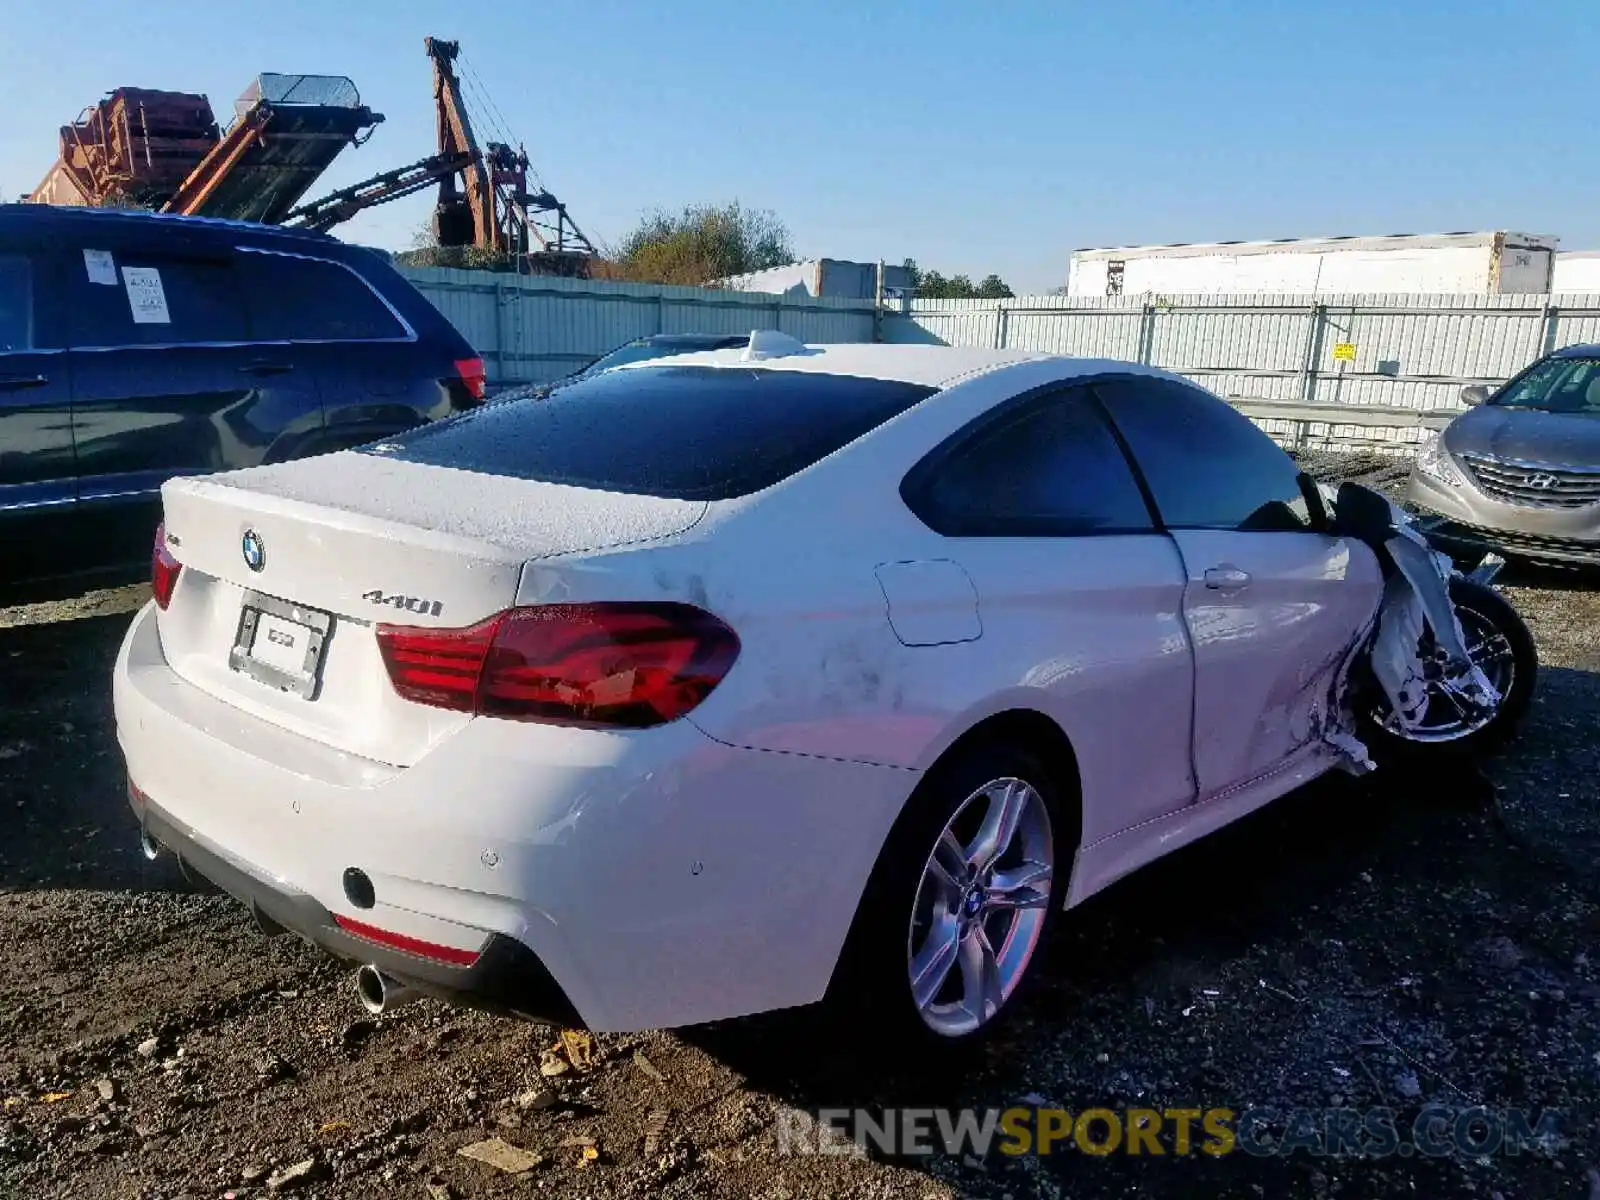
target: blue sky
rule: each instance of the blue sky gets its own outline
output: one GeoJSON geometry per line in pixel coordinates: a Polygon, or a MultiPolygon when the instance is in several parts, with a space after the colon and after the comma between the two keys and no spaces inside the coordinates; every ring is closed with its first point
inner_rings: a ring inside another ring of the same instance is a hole
{"type": "MultiPolygon", "coordinates": [[[[1561,236],[1564,249],[1600,248],[1600,155],[1595,149],[1600,3],[1562,0],[1528,6],[1484,0],[1320,5],[1254,0],[1023,3],[1019,0],[812,0],[808,3],[610,0],[464,5],[395,0],[274,0],[270,5],[175,1],[93,6],[94,17],[30,0],[0,0],[7,45],[0,195],[29,191],[54,161],[56,127],[119,84],[207,93],[221,118],[258,71],[348,74],[387,120],[363,149],[346,151],[313,195],[431,153],[434,135],[425,34],[461,40],[465,59],[550,188],[594,238],[617,239],[649,208],[735,199],[781,216],[802,254],[897,261],[907,256],[947,272],[1000,273],[1021,292],[1063,283],[1069,251],[1080,246],[1506,228],[1561,236]]],[[[420,196],[366,213],[340,235],[402,249],[428,217],[429,200],[420,196]]]]}

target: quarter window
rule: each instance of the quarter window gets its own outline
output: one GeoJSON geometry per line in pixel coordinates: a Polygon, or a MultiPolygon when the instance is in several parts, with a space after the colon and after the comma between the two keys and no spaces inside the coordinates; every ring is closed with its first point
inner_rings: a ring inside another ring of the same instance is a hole
{"type": "Polygon", "coordinates": [[[934,530],[947,536],[1032,537],[1148,532],[1154,527],[1149,510],[1121,450],[1085,388],[1072,388],[1025,404],[1021,408],[986,420],[950,451],[943,451],[913,472],[904,491],[914,512],[934,530]]]}
{"type": "Polygon", "coordinates": [[[406,330],[362,278],[340,263],[275,253],[240,252],[236,262],[256,341],[379,340],[403,337],[406,330]]]}
{"type": "Polygon", "coordinates": [[[1160,378],[1125,377],[1095,384],[1095,388],[1142,471],[1164,523],[1171,528],[1306,531],[1314,525],[1298,469],[1285,452],[1245,416],[1219,398],[1193,386],[1160,378]]]}

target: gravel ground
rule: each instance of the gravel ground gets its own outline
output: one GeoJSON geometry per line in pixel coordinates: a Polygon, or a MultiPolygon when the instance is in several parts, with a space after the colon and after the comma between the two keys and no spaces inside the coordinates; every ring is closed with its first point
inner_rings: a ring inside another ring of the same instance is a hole
{"type": "MultiPolygon", "coordinates": [[[[560,1032],[420,1003],[373,1021],[357,1005],[347,974],[291,939],[262,938],[235,904],[138,855],[111,724],[107,674],[136,593],[96,593],[79,603],[0,615],[0,1195],[23,1197],[405,1196],[942,1197],[1491,1197],[1600,1196],[1600,951],[1600,888],[1596,887],[1600,600],[1580,576],[1510,578],[1505,589],[1535,630],[1546,670],[1523,736],[1484,770],[1445,777],[1323,781],[1121,883],[1061,921],[1035,991],[1006,1038],[959,1071],[869,1068],[815,1013],[784,1014],[679,1034],[595,1038],[593,1065],[547,1078],[540,1061],[560,1032]],[[1520,1158],[1092,1157],[1073,1152],[1042,1159],[780,1157],[775,1132],[786,1110],[878,1105],[1003,1107],[1043,1100],[1066,1107],[1394,1107],[1402,1127],[1428,1103],[1560,1110],[1564,1142],[1520,1158]],[[457,1154],[460,1148],[496,1136],[543,1160],[515,1176],[457,1154]]],[[[1404,468],[1390,459],[1318,457],[1312,469],[1391,485],[1404,468]]]]}

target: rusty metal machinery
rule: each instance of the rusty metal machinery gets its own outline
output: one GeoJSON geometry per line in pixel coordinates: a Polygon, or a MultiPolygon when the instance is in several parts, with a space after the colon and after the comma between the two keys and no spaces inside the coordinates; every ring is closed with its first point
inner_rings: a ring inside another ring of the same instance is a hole
{"type": "MultiPolygon", "coordinates": [[[[216,216],[325,231],[371,207],[438,185],[432,227],[440,247],[481,249],[514,262],[521,271],[586,277],[598,253],[560,201],[537,181],[523,147],[513,149],[503,128],[500,139],[480,144],[461,91],[460,43],[428,37],[423,44],[432,64],[437,146],[434,154],[303,204],[303,196],[346,146],[362,144],[384,117],[363,105],[353,83],[345,77],[263,74],[237,99],[233,121],[220,131],[206,96],[121,87],[60,131],[60,158],[28,200],[40,203],[145,207],[182,215],[216,216]]],[[[479,90],[493,126],[499,110],[479,90]]]]}
{"type": "Polygon", "coordinates": [[[363,144],[384,117],[363,105],[352,80],[337,76],[262,74],[235,102],[235,118],[210,152],[183,181],[161,211],[184,215],[205,215],[280,224],[346,146],[363,144]]]}
{"type": "Polygon", "coordinates": [[[63,205],[131,207],[160,207],[217,143],[220,132],[209,102],[204,95],[120,87],[59,131],[59,158],[29,198],[36,202],[63,205]]]}
{"type": "Polygon", "coordinates": [[[543,187],[529,190],[530,161],[525,151],[503,142],[490,142],[480,149],[462,94],[456,67],[460,43],[429,37],[423,43],[433,66],[433,88],[439,155],[468,155],[466,166],[442,178],[433,220],[433,233],[442,247],[473,246],[529,260],[532,266],[548,273],[584,275],[597,252],[559,200],[543,187]]]}
{"type": "Polygon", "coordinates": [[[28,200],[52,204],[151,208],[182,215],[200,215],[278,223],[347,145],[360,144],[383,117],[363,105],[352,81],[342,77],[263,74],[239,97],[231,125],[220,131],[207,98],[201,95],[121,87],[60,131],[60,158],[28,200]]]}

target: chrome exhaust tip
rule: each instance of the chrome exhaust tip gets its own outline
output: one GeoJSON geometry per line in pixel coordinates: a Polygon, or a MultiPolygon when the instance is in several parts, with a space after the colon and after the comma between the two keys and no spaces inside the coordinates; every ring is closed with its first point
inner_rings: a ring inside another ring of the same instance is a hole
{"type": "Polygon", "coordinates": [[[420,994],[369,964],[359,968],[356,977],[356,990],[363,1007],[374,1016],[379,1015],[420,998],[420,994]]]}
{"type": "Polygon", "coordinates": [[[162,849],[160,844],[145,828],[141,827],[140,834],[140,845],[142,854],[147,861],[153,862],[160,856],[162,849]]]}

